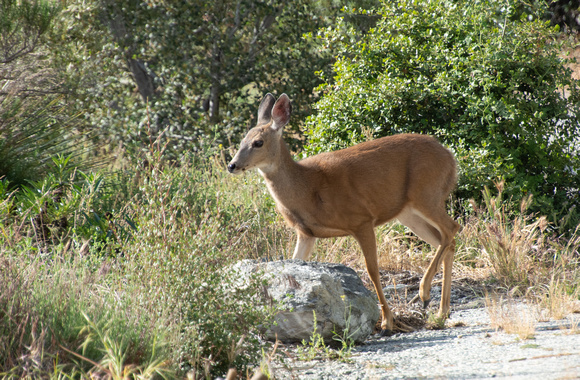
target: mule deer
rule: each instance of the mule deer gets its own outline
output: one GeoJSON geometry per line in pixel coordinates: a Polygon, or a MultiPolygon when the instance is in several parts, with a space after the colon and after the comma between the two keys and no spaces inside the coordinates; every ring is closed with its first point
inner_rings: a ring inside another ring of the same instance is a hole
{"type": "Polygon", "coordinates": [[[394,329],[394,318],[387,304],[380,283],[374,228],[396,218],[426,242],[438,248],[420,284],[419,295],[426,307],[430,300],[431,282],[439,267],[443,264],[443,283],[439,317],[445,318],[449,314],[452,265],[455,247],[455,235],[460,226],[446,213],[445,202],[456,183],[456,164],[453,155],[432,137],[415,134],[403,134],[380,138],[337,151],[319,154],[297,162],[293,160],[282,137],[282,132],[290,117],[291,105],[287,94],[282,94],[277,101],[273,95],[267,94],[259,105],[257,126],[251,129],[242,141],[239,150],[228,166],[228,172],[235,174],[257,168],[265,180],[266,184],[286,222],[297,231],[297,241],[293,258],[306,260],[310,258],[316,239],[352,235],[359,243],[365,258],[367,270],[376,290],[381,307],[383,335],[394,329]]]}

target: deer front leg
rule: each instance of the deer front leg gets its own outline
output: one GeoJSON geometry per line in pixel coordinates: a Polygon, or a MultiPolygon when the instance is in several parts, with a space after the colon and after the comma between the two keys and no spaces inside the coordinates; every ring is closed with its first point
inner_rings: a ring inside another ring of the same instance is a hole
{"type": "Polygon", "coordinates": [[[381,335],[390,335],[394,329],[394,317],[387,304],[387,302],[382,290],[378,262],[376,243],[376,237],[372,226],[356,233],[355,237],[361,247],[364,256],[368,274],[374,285],[380,304],[382,318],[381,327],[382,330],[381,335]]]}
{"type": "Polygon", "coordinates": [[[313,250],[314,245],[317,239],[314,237],[304,235],[298,231],[297,236],[297,243],[293,255],[293,259],[309,260],[313,250]]]}

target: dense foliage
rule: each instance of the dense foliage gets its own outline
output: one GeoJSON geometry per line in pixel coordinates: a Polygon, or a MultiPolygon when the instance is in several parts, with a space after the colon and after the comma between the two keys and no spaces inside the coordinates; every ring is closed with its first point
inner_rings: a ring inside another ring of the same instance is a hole
{"type": "MultiPolygon", "coordinates": [[[[59,7],[51,2],[38,1],[22,2],[14,0],[1,0],[0,6],[0,80],[4,80],[9,79],[13,81],[19,78],[22,82],[27,80],[21,77],[22,68],[10,66],[10,64],[23,58],[35,51],[35,49],[43,43],[42,37],[50,30],[53,21],[59,11],[59,7]]],[[[4,95],[6,90],[3,86],[0,90],[0,95],[4,95]]],[[[21,67],[23,62],[19,62],[21,67]]]]}
{"type": "Polygon", "coordinates": [[[357,6],[371,1],[362,0],[342,2],[319,0],[281,1],[265,2],[228,0],[215,2],[196,0],[182,1],[92,0],[88,1],[69,1],[61,14],[51,40],[55,53],[55,67],[66,68],[61,74],[68,90],[76,100],[73,106],[83,111],[105,139],[135,149],[142,149],[144,145],[161,134],[168,143],[166,154],[188,150],[198,150],[201,146],[214,143],[227,145],[251,125],[256,103],[267,91],[286,92],[293,98],[297,118],[295,126],[308,114],[313,100],[312,89],[320,83],[314,71],[329,69],[330,52],[318,49],[317,40],[301,38],[304,34],[330,24],[344,4],[352,3],[357,6]]]}
{"type": "Polygon", "coordinates": [[[475,198],[481,201],[481,190],[493,181],[505,180],[505,194],[516,202],[531,193],[535,196],[531,210],[561,217],[580,204],[580,158],[578,154],[580,105],[580,88],[561,56],[561,46],[557,41],[557,29],[551,27],[535,13],[523,12],[518,1],[485,0],[473,2],[439,0],[426,2],[410,1],[386,2],[378,12],[380,20],[368,34],[362,35],[352,28],[337,27],[329,29],[322,35],[326,45],[340,52],[334,67],[335,76],[324,78],[326,82],[319,89],[324,95],[316,105],[318,112],[308,123],[307,132],[310,139],[308,149],[312,153],[340,148],[362,141],[370,134],[375,137],[404,132],[427,133],[437,137],[454,151],[459,162],[460,178],[457,197],[461,199],[475,198]]]}

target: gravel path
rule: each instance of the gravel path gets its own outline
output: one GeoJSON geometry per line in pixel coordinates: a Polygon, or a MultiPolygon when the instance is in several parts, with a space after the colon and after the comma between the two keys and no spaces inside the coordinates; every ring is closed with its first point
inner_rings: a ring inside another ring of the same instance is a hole
{"type": "Polygon", "coordinates": [[[284,347],[288,356],[283,365],[279,362],[273,363],[274,376],[278,379],[383,379],[469,379],[478,378],[541,379],[580,379],[580,316],[576,314],[560,321],[537,322],[533,339],[520,340],[517,335],[492,330],[488,310],[480,306],[473,308],[466,306],[464,310],[454,311],[447,325],[458,325],[462,327],[449,327],[443,330],[420,330],[415,332],[387,337],[372,336],[363,344],[354,349],[348,361],[328,360],[300,361],[296,357],[296,347],[284,347]]]}

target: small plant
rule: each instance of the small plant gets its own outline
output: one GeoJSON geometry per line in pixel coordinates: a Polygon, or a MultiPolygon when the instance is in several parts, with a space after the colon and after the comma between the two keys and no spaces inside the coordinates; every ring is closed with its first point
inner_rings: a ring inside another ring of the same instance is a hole
{"type": "Polygon", "coordinates": [[[298,357],[302,360],[309,361],[313,360],[317,357],[320,352],[328,353],[329,348],[326,345],[322,336],[318,331],[316,312],[313,309],[313,332],[311,336],[309,341],[303,340],[302,343],[302,347],[297,348],[298,357]]]}
{"type": "MultiPolygon", "coordinates": [[[[313,309],[313,332],[308,342],[305,340],[302,341],[302,347],[298,347],[297,351],[299,359],[308,361],[313,360],[319,355],[326,359],[344,361],[348,361],[350,357],[355,344],[354,339],[351,339],[355,332],[350,332],[351,309],[350,305],[345,308],[345,328],[341,331],[333,330],[333,335],[332,339],[337,342],[340,348],[336,349],[326,344],[322,335],[318,331],[316,313],[313,309]]],[[[344,296],[342,298],[344,302],[344,296]]]]}
{"type": "MultiPolygon", "coordinates": [[[[266,354],[262,347],[262,361],[260,362],[259,371],[269,379],[275,378],[273,369],[271,365],[274,359],[279,343],[280,342],[276,339],[275,343],[269,354],[266,354]]],[[[256,375],[254,373],[254,378],[256,375]]]]}
{"type": "Polygon", "coordinates": [[[577,317],[572,319],[569,326],[568,327],[568,334],[580,334],[580,318],[577,317]]]}
{"type": "Polygon", "coordinates": [[[83,313],[86,323],[85,327],[81,329],[79,336],[84,336],[84,340],[81,345],[83,354],[79,354],[66,348],[61,346],[61,348],[70,354],[92,365],[91,369],[86,372],[83,377],[90,378],[106,378],[114,380],[119,380],[131,378],[136,379],[149,379],[157,377],[161,377],[165,379],[172,378],[174,374],[168,369],[169,359],[157,356],[155,344],[158,342],[153,342],[154,346],[150,358],[137,365],[128,361],[128,356],[127,354],[130,349],[128,342],[122,338],[115,337],[113,333],[110,331],[107,323],[101,326],[91,320],[87,315],[83,313]],[[96,362],[84,356],[85,352],[89,347],[92,347],[100,352],[102,356],[101,360],[96,362]]]}
{"type": "MultiPolygon", "coordinates": [[[[352,315],[351,310],[352,306],[345,303],[345,328],[341,332],[337,332],[335,328],[333,331],[333,340],[340,344],[340,349],[334,351],[337,357],[341,361],[348,361],[350,357],[355,344],[353,337],[358,331],[350,332],[351,320],[352,315]]],[[[344,303],[345,299],[344,294],[341,298],[344,303]]]]}
{"type": "Polygon", "coordinates": [[[430,330],[441,330],[445,328],[446,320],[446,318],[443,318],[436,315],[438,314],[433,313],[429,313],[426,324],[426,328],[430,330]]]}

